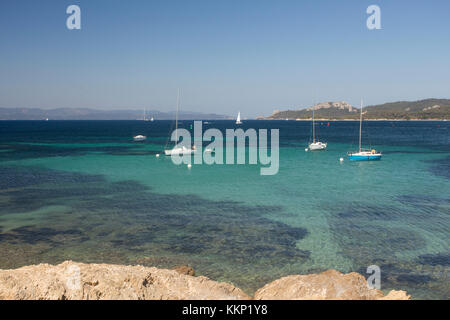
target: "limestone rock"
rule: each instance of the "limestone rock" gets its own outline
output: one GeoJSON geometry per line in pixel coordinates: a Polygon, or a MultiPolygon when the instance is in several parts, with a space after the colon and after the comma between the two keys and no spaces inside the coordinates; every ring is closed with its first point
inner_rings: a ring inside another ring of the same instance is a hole
{"type": "Polygon", "coordinates": [[[376,289],[370,289],[367,284],[366,279],[361,275],[357,273],[342,274],[341,272],[334,270],[329,270],[319,274],[301,275],[291,275],[274,281],[266,285],[255,293],[254,299],[261,300],[266,300],[270,299],[279,300],[373,300],[382,298],[389,299],[401,298],[406,297],[406,293],[389,295],[385,297],[381,291],[376,289]]]}
{"type": "Polygon", "coordinates": [[[406,291],[398,290],[391,290],[387,295],[379,299],[380,300],[409,300],[411,299],[411,295],[407,295],[406,291]]]}
{"type": "MultiPolygon", "coordinates": [[[[28,266],[13,270],[0,270],[0,299],[21,299],[28,300],[49,299],[53,300],[72,299],[159,299],[215,299],[219,300],[252,299],[241,290],[227,283],[213,281],[203,276],[193,278],[194,271],[192,267],[180,266],[175,270],[159,269],[154,267],[110,265],[106,264],[86,264],[67,261],[56,266],[47,264],[28,266]]],[[[320,274],[300,275],[291,275],[274,281],[266,285],[255,293],[254,299],[282,299],[286,300],[309,299],[353,299],[357,300],[368,299],[409,300],[410,296],[404,291],[391,291],[385,297],[380,290],[368,288],[365,278],[357,273],[343,274],[335,270],[329,270],[320,274]]]]}
{"type": "Polygon", "coordinates": [[[0,270],[0,299],[30,299],[34,300],[43,299],[125,299],[177,299],[181,300],[188,299],[251,299],[243,291],[230,284],[213,281],[205,277],[194,277],[181,274],[175,270],[158,269],[153,267],[112,265],[102,264],[84,264],[67,261],[55,266],[44,264],[23,267],[13,270],[0,270]]]}

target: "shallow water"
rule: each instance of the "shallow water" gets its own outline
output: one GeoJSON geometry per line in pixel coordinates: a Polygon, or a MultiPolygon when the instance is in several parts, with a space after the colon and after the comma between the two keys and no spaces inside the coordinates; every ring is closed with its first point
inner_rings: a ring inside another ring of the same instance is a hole
{"type": "MultiPolygon", "coordinates": [[[[166,157],[155,157],[164,147],[172,123],[168,121],[0,121],[0,268],[12,268],[41,262],[56,263],[69,259],[77,261],[151,265],[163,267],[185,264],[193,265],[197,273],[219,280],[232,282],[250,293],[270,281],[288,274],[316,272],[332,268],[345,272],[356,271],[364,274],[368,265],[377,264],[382,268],[382,290],[405,289],[416,298],[450,298],[449,270],[450,266],[450,180],[450,136],[447,122],[365,122],[364,140],[384,152],[381,162],[349,162],[345,157],[346,152],[357,148],[358,122],[319,122],[316,127],[320,138],[330,143],[327,151],[315,153],[303,151],[311,134],[310,123],[290,121],[246,121],[242,128],[280,128],[280,170],[276,176],[259,176],[259,165],[195,165],[189,170],[184,166],[176,166],[166,157]],[[147,134],[148,141],[134,144],[132,135],[147,134]]],[[[203,128],[215,127],[222,130],[235,127],[232,121],[212,121],[203,128]]],[[[189,128],[190,122],[184,120],[182,126],[189,128]]]]}

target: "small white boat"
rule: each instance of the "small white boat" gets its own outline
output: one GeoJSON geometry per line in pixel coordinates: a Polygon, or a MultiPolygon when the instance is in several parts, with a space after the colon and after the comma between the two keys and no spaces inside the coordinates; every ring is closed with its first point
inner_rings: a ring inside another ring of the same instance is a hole
{"type": "Polygon", "coordinates": [[[242,124],[240,114],[240,112],[239,112],[237,117],[236,124],[242,124]]]}
{"type": "Polygon", "coordinates": [[[136,135],[138,136],[134,136],[133,139],[135,141],[142,141],[146,140],[146,136],[140,135],[136,135]]]}
{"type": "Polygon", "coordinates": [[[326,149],[327,145],[327,143],[323,143],[323,142],[318,141],[309,144],[309,150],[313,151],[324,150],[326,149]]]}
{"type": "Polygon", "coordinates": [[[315,136],[315,124],[314,111],[314,107],[313,105],[312,122],[313,140],[311,144],[310,142],[308,147],[310,151],[316,151],[325,150],[327,146],[327,143],[316,141],[315,136]]]}
{"type": "Polygon", "coordinates": [[[153,117],[149,118],[151,119],[147,118],[146,111],[146,109],[144,109],[143,120],[148,122],[149,121],[154,121],[154,118],[153,117]]]}
{"type": "Polygon", "coordinates": [[[179,155],[187,155],[195,153],[196,151],[195,149],[187,148],[183,146],[184,147],[176,147],[172,149],[166,150],[164,150],[166,156],[179,155]]]}
{"type": "Polygon", "coordinates": [[[146,117],[146,110],[144,107],[143,116],[143,121],[148,121],[148,119],[146,117]]]}

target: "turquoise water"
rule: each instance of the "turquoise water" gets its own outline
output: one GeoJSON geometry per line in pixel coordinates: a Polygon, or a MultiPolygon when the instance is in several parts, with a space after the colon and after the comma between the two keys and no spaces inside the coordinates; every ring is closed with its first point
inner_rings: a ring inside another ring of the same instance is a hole
{"type": "MultiPolygon", "coordinates": [[[[366,267],[376,263],[382,270],[382,290],[404,289],[417,298],[450,298],[449,268],[450,262],[449,236],[450,230],[450,138],[447,122],[365,122],[364,140],[384,152],[380,162],[349,162],[345,152],[356,149],[358,122],[342,122],[318,123],[318,134],[329,144],[326,152],[304,152],[310,133],[310,123],[290,121],[247,121],[243,128],[280,128],[280,170],[276,176],[260,176],[259,165],[194,165],[191,169],[173,164],[169,158],[154,156],[164,149],[171,123],[163,121],[145,123],[141,121],[31,121],[26,122],[0,122],[0,268],[11,268],[40,262],[57,263],[70,258],[77,261],[151,265],[162,267],[189,264],[200,274],[235,284],[250,293],[268,282],[285,275],[315,272],[333,268],[346,272],[355,271],[365,274],[366,267]],[[130,137],[144,133],[149,139],[143,143],[134,143],[130,137]]],[[[232,121],[213,121],[206,127],[233,128],[232,121]]],[[[187,129],[191,122],[183,121],[187,129]]]]}

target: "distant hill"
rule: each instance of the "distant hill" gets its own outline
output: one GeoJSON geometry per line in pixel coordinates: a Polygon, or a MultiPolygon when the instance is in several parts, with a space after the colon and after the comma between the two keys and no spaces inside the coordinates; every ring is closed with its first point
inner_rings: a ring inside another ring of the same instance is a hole
{"type": "MultiPolygon", "coordinates": [[[[144,116],[143,114],[143,110],[102,110],[83,108],[61,108],[51,109],[29,108],[0,108],[0,120],[42,120],[47,118],[50,120],[142,120],[144,116]]],[[[184,120],[212,120],[227,119],[230,118],[224,115],[199,113],[186,111],[179,111],[179,119],[184,120]]],[[[162,112],[154,110],[146,110],[146,117],[149,118],[153,117],[156,120],[168,120],[175,119],[175,112],[162,112]]]]}
{"type": "Polygon", "coordinates": [[[312,111],[314,107],[315,113],[315,117],[323,119],[336,119],[353,118],[358,113],[358,109],[345,102],[323,102],[315,105],[311,107],[299,110],[292,110],[280,111],[276,110],[272,115],[265,119],[276,119],[283,120],[288,119],[292,120],[299,119],[312,119],[312,111]]]}
{"type": "Polygon", "coordinates": [[[369,106],[366,108],[367,114],[363,117],[371,119],[383,118],[392,119],[450,119],[450,99],[425,99],[427,100],[413,101],[415,102],[403,101],[396,102],[381,104],[383,105],[369,106]]]}
{"type": "MultiPolygon", "coordinates": [[[[365,112],[364,119],[379,119],[402,120],[419,119],[417,120],[439,119],[439,120],[450,119],[450,99],[428,99],[419,101],[402,101],[370,106],[364,108],[365,112]]],[[[324,102],[305,109],[297,110],[274,111],[272,115],[263,119],[279,120],[290,119],[290,120],[301,119],[311,119],[313,107],[317,119],[337,120],[350,119],[359,119],[359,109],[356,108],[345,102],[324,102]]]]}

